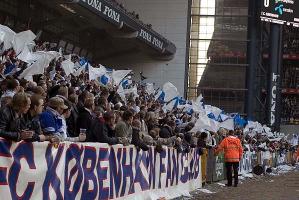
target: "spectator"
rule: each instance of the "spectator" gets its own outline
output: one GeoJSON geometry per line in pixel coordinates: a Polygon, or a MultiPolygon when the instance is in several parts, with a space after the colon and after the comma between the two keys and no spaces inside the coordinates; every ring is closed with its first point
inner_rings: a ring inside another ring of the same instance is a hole
{"type": "Polygon", "coordinates": [[[134,120],[132,124],[132,144],[134,144],[137,148],[141,148],[142,150],[147,151],[149,148],[141,139],[140,131],[141,127],[141,122],[138,120],[134,120]]]}
{"type": "Polygon", "coordinates": [[[86,130],[90,129],[91,123],[94,118],[93,114],[94,106],[95,108],[94,101],[94,97],[92,94],[88,96],[87,97],[84,102],[84,107],[81,107],[79,110],[79,115],[77,121],[77,129],[76,136],[78,136],[80,131],[80,129],[86,129],[86,130]]]}
{"type": "Polygon", "coordinates": [[[106,98],[103,96],[101,96],[98,100],[98,111],[103,115],[105,112],[106,110],[107,112],[108,104],[107,98],[106,98]]]}
{"type": "Polygon", "coordinates": [[[65,86],[61,86],[58,90],[57,96],[61,97],[62,99],[67,100],[68,98],[68,88],[65,86]]]}
{"type": "Polygon", "coordinates": [[[45,136],[42,131],[39,119],[39,115],[43,112],[44,106],[44,99],[42,96],[35,94],[30,97],[31,103],[29,111],[26,113],[24,117],[25,117],[27,123],[26,127],[30,130],[34,131],[34,134],[32,138],[32,141],[39,141],[41,142],[46,140],[50,140],[50,138],[45,136]]]}
{"type": "Polygon", "coordinates": [[[155,113],[153,112],[148,112],[146,115],[145,119],[147,127],[148,127],[148,131],[150,131],[154,129],[155,128],[159,127],[158,121],[155,113]]]}
{"type": "Polygon", "coordinates": [[[207,143],[208,134],[205,132],[199,133],[201,132],[197,133],[197,135],[199,135],[198,143],[197,144],[199,148],[206,148],[207,146],[206,141],[207,143]]]}
{"type": "Polygon", "coordinates": [[[160,136],[162,138],[169,138],[173,136],[174,136],[174,132],[176,125],[174,121],[172,120],[170,120],[166,122],[161,129],[159,137],[160,136]]]}
{"type": "Polygon", "coordinates": [[[122,119],[122,120],[116,124],[115,130],[116,134],[117,137],[120,138],[125,141],[124,144],[127,145],[131,143],[132,139],[132,126],[131,126],[133,118],[133,113],[131,111],[127,110],[123,112],[122,119]]]}
{"type": "Polygon", "coordinates": [[[111,145],[113,145],[118,143],[121,141],[116,137],[115,136],[114,128],[115,124],[115,114],[112,112],[108,112],[104,114],[105,123],[104,123],[101,121],[96,119],[92,121],[91,128],[87,130],[87,141],[90,142],[94,142],[107,143],[111,145]]]}
{"type": "Polygon", "coordinates": [[[104,113],[103,117],[105,122],[104,122],[107,128],[108,132],[108,137],[112,138],[116,137],[115,131],[116,121],[116,116],[114,112],[113,111],[109,111],[109,112],[104,113]]]}
{"type": "Polygon", "coordinates": [[[8,79],[6,82],[6,89],[1,97],[2,98],[6,97],[10,97],[12,98],[18,91],[20,87],[19,86],[19,82],[17,80],[13,79],[8,79]]]}
{"type": "Polygon", "coordinates": [[[62,139],[64,137],[63,134],[64,134],[62,130],[62,122],[61,115],[63,114],[64,110],[68,108],[64,103],[63,99],[62,99],[59,97],[53,97],[49,99],[48,106],[44,112],[40,115],[40,121],[42,129],[45,135],[53,135],[57,136],[62,139]]]}
{"type": "Polygon", "coordinates": [[[70,137],[70,135],[67,131],[68,129],[66,121],[70,116],[71,114],[71,106],[69,102],[68,104],[68,101],[63,102],[65,103],[68,108],[64,110],[61,116],[62,123],[61,132],[63,133],[63,137],[64,141],[79,142],[84,142],[86,139],[86,133],[80,133],[78,137],[70,137]]]}
{"type": "Polygon", "coordinates": [[[33,136],[33,131],[31,130],[27,130],[26,124],[23,115],[27,113],[30,107],[31,102],[29,97],[24,93],[17,93],[12,99],[12,103],[4,107],[0,110],[0,136],[6,139],[16,141],[31,139],[33,136]]]}
{"type": "Polygon", "coordinates": [[[69,134],[70,137],[75,137],[77,129],[77,124],[79,113],[77,105],[78,103],[78,96],[75,94],[73,94],[69,96],[69,101],[71,108],[71,113],[70,117],[66,119],[67,126],[67,130],[69,134]]]}

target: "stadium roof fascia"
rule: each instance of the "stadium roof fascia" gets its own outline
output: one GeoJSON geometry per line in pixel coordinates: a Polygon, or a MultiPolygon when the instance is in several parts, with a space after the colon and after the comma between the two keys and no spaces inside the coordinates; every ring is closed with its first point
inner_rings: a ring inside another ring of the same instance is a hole
{"type": "MultiPolygon", "coordinates": [[[[116,5],[112,2],[108,0],[55,0],[54,3],[65,3],[66,6],[70,8],[70,12],[81,12],[82,8],[96,15],[102,19],[109,23],[120,31],[127,32],[135,33],[133,37],[138,41],[143,43],[153,49],[161,55],[169,56],[173,56],[176,52],[176,46],[170,41],[149,27],[144,24],[139,20],[132,16],[123,9],[116,5]]],[[[132,37],[132,34],[129,35],[132,37]]]]}

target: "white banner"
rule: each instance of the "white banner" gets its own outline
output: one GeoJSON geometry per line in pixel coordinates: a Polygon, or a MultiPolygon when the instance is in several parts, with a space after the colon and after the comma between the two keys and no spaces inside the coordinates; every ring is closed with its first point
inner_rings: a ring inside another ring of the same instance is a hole
{"type": "Polygon", "coordinates": [[[201,178],[201,165],[200,152],[196,149],[192,149],[189,154],[177,153],[176,149],[164,147],[163,153],[157,153],[152,146],[149,151],[145,152],[141,150],[138,152],[134,146],[125,146],[120,145],[110,146],[106,144],[90,143],[61,143],[58,148],[54,148],[50,143],[28,143],[24,142],[12,143],[5,140],[0,140],[0,194],[5,195],[5,200],[16,199],[48,200],[61,199],[131,199],[157,199],[161,197],[170,198],[174,198],[184,194],[187,195],[191,191],[201,187],[202,183],[201,178]]]}

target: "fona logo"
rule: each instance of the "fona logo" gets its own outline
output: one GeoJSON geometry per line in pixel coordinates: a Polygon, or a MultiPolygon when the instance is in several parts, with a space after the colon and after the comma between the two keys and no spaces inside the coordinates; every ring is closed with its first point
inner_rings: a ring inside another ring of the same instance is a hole
{"type": "Polygon", "coordinates": [[[275,11],[277,11],[279,15],[282,15],[283,13],[283,4],[279,4],[279,5],[275,7],[275,11]]]}

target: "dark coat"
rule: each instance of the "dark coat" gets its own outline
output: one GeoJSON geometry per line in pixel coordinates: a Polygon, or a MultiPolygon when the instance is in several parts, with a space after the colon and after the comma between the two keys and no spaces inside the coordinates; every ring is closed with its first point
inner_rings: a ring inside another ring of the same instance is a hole
{"type": "Polygon", "coordinates": [[[133,127],[132,132],[132,144],[133,144],[137,147],[141,148],[144,151],[148,151],[149,149],[149,148],[140,138],[140,134],[139,136],[140,130],[133,127]]]}
{"type": "Polygon", "coordinates": [[[17,117],[17,113],[13,110],[11,106],[4,106],[0,111],[0,137],[2,137],[9,140],[18,141],[20,140],[20,134],[21,130],[25,130],[26,128],[26,123],[24,118],[17,117]]]}
{"type": "Polygon", "coordinates": [[[206,148],[207,147],[206,142],[207,141],[205,141],[201,138],[199,138],[197,144],[199,148],[206,148]]]}
{"type": "Polygon", "coordinates": [[[79,111],[76,105],[72,105],[71,112],[71,113],[70,117],[66,119],[67,129],[67,131],[70,137],[75,137],[78,135],[76,134],[78,129],[77,128],[77,124],[79,115],[79,111]]]}
{"type": "Polygon", "coordinates": [[[169,125],[164,125],[161,129],[159,135],[161,138],[169,138],[173,136],[174,136],[172,131],[171,127],[167,126],[169,125]]]}
{"type": "Polygon", "coordinates": [[[80,129],[88,129],[92,126],[91,125],[93,118],[92,114],[84,108],[80,108],[79,111],[79,115],[77,121],[77,128],[76,135],[75,134],[76,138],[79,134],[80,132],[80,129]]]}
{"type": "Polygon", "coordinates": [[[24,116],[26,123],[27,130],[28,129],[34,131],[34,134],[32,138],[25,141],[31,142],[36,141],[40,141],[39,135],[43,134],[42,133],[41,124],[40,126],[39,116],[32,117],[29,112],[24,116]]]}
{"type": "Polygon", "coordinates": [[[112,132],[113,130],[106,124],[102,122],[97,119],[94,119],[91,124],[90,128],[87,129],[87,137],[86,141],[88,142],[92,142],[107,143],[110,145],[113,145],[118,143],[118,139],[115,137],[110,137],[109,134],[114,134],[112,132]],[[109,132],[110,130],[110,133],[109,132]]]}

